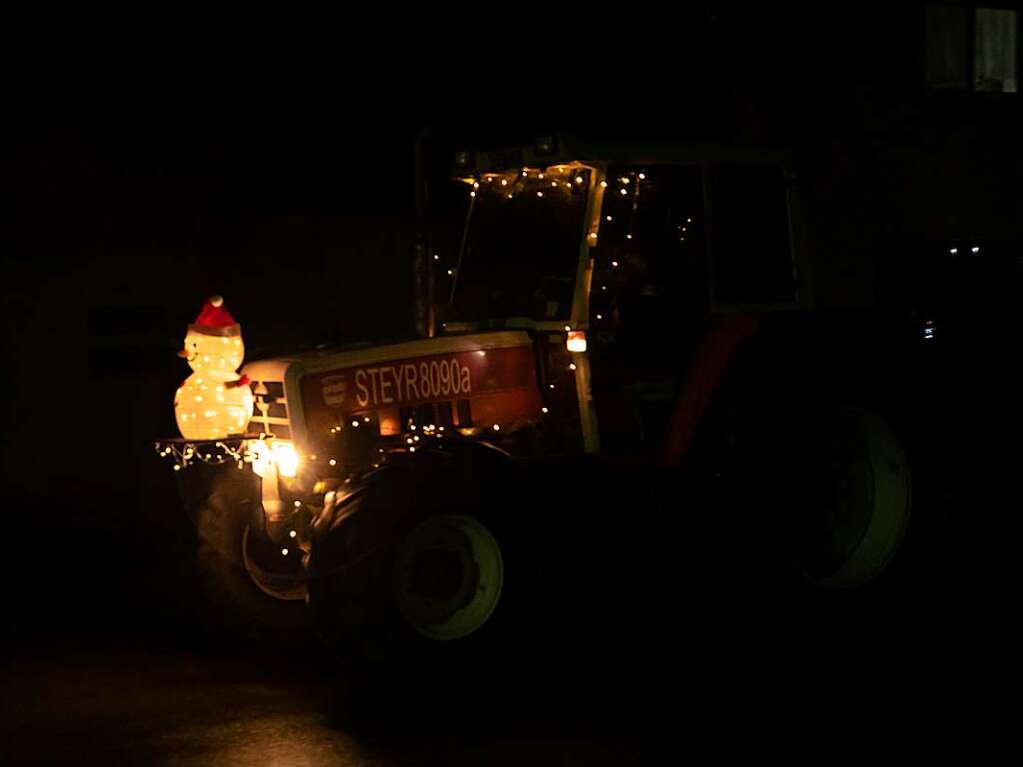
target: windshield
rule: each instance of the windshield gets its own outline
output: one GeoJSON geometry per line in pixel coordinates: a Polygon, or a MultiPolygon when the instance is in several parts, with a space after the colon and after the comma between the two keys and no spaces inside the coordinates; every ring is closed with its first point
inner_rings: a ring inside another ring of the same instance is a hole
{"type": "Polygon", "coordinates": [[[438,303],[449,303],[448,318],[467,322],[515,316],[539,321],[562,320],[569,316],[582,237],[592,170],[578,165],[560,165],[543,168],[527,168],[452,181],[448,193],[446,220],[437,233],[438,303]]]}

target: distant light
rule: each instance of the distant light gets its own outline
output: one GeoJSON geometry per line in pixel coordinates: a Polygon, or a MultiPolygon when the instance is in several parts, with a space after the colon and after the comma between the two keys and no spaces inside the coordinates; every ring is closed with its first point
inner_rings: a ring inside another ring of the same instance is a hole
{"type": "Polygon", "coordinates": [[[476,193],[477,192],[474,191],[470,192],[470,196],[474,198],[475,196],[476,198],[476,193]]]}
{"type": "Polygon", "coordinates": [[[282,548],[281,552],[282,556],[287,556],[289,553],[289,549],[285,548],[282,548]]]}
{"type": "Polygon", "coordinates": [[[627,189],[623,188],[621,189],[620,190],[620,194],[624,196],[625,194],[626,196],[628,192],[627,189]]]}
{"type": "Polygon", "coordinates": [[[570,325],[566,325],[565,324],[564,329],[566,332],[570,332],[571,331],[571,327],[570,325]]]}
{"type": "Polygon", "coordinates": [[[289,530],[289,537],[293,538],[293,539],[297,537],[297,533],[295,530],[291,530],[290,532],[289,530]]]}
{"type": "Polygon", "coordinates": [[[501,181],[501,185],[503,186],[507,186],[507,182],[508,183],[506,179],[502,179],[501,181]]]}
{"type": "Polygon", "coordinates": [[[353,419],[351,423],[352,426],[357,428],[358,426],[359,428],[360,423],[357,419],[353,419]]]}
{"type": "Polygon", "coordinates": [[[434,256],[433,257],[435,261],[438,261],[440,257],[438,254],[434,254],[434,256]]]}
{"type": "Polygon", "coordinates": [[[612,261],[611,264],[611,266],[616,268],[618,265],[618,261],[612,261]]]}
{"type": "Polygon", "coordinates": [[[627,177],[621,177],[621,180],[620,178],[621,183],[626,185],[629,183],[630,179],[627,177]]]}
{"type": "Polygon", "coordinates": [[[538,197],[542,198],[544,196],[542,191],[539,191],[536,193],[538,197]]]}
{"type": "Polygon", "coordinates": [[[605,188],[609,185],[608,184],[606,180],[602,181],[600,183],[601,188],[605,188]]]}
{"type": "Polygon", "coordinates": [[[646,176],[645,177],[645,173],[640,173],[639,172],[638,177],[641,180],[645,180],[646,176]]]}
{"type": "Polygon", "coordinates": [[[971,252],[975,254],[979,252],[981,247],[977,246],[973,246],[972,248],[971,246],[971,252]]]}
{"type": "Polygon", "coordinates": [[[330,458],[328,462],[331,467],[336,466],[337,462],[335,458],[330,458]]]}
{"type": "Polygon", "coordinates": [[[450,276],[451,276],[454,274],[454,270],[452,269],[448,269],[447,271],[447,275],[450,276]]]}
{"type": "Polygon", "coordinates": [[[626,239],[631,240],[633,237],[633,235],[631,234],[627,234],[626,237],[626,239]]]}
{"type": "Polygon", "coordinates": [[[367,423],[369,423],[371,420],[369,416],[364,416],[363,421],[367,423]]]}
{"type": "Polygon", "coordinates": [[[492,428],[493,428],[494,431],[499,431],[500,429],[500,428],[499,424],[494,423],[492,428]]]}
{"type": "Polygon", "coordinates": [[[295,508],[299,508],[302,506],[302,502],[300,500],[296,500],[295,502],[294,500],[294,506],[295,508]]]}
{"type": "Polygon", "coordinates": [[[578,185],[584,183],[584,178],[581,176],[576,176],[575,181],[578,185]]]}
{"type": "Polygon", "coordinates": [[[575,363],[570,363],[569,365],[569,369],[574,371],[575,369],[576,371],[577,367],[575,363]]]}
{"type": "Polygon", "coordinates": [[[950,254],[954,255],[958,253],[958,248],[951,248],[949,252],[950,252],[950,254]]]}
{"type": "Polygon", "coordinates": [[[606,217],[606,221],[609,222],[613,221],[613,217],[611,215],[607,215],[606,217]]]}
{"type": "Polygon", "coordinates": [[[549,409],[545,406],[541,408],[542,413],[547,414],[549,411],[549,409]]]}
{"type": "Polygon", "coordinates": [[[602,320],[602,315],[598,313],[596,316],[597,321],[598,320],[602,320]]]}
{"type": "Polygon", "coordinates": [[[691,223],[692,221],[692,219],[691,218],[687,218],[686,221],[687,223],[691,223]]]}
{"type": "Polygon", "coordinates": [[[477,182],[474,182],[473,184],[473,188],[474,190],[478,190],[480,186],[481,185],[477,182]]]}

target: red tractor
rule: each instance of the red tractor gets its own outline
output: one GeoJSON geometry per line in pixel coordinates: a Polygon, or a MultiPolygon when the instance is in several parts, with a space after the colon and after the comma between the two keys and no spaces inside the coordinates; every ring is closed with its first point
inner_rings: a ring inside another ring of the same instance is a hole
{"type": "Polygon", "coordinates": [[[418,337],[388,345],[354,345],[250,362],[243,369],[256,400],[247,433],[211,442],[164,441],[158,448],[194,465],[178,474],[196,515],[206,561],[226,590],[222,604],[265,626],[290,627],[312,615],[318,631],[356,657],[461,662],[497,645],[519,649],[555,640],[565,626],[591,622],[608,638],[645,635],[670,644],[743,614],[746,627],[778,611],[772,599],[798,592],[802,601],[871,584],[889,567],[908,529],[913,482],[901,432],[900,351],[881,328],[812,311],[805,225],[786,156],[710,146],[587,144],[560,135],[511,148],[458,150],[449,182],[431,187],[421,211],[431,224],[416,248],[418,337]]]}

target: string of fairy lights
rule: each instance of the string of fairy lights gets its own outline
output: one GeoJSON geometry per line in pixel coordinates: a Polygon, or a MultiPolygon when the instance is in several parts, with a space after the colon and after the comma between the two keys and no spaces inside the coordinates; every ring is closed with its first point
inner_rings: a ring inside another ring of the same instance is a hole
{"type": "Polygon", "coordinates": [[[219,440],[214,442],[206,441],[184,442],[179,441],[154,443],[155,450],[162,458],[169,458],[174,461],[173,468],[178,471],[194,464],[220,465],[235,463],[238,469],[242,469],[245,463],[252,460],[251,452],[245,447],[245,443],[241,440],[237,446],[233,446],[224,441],[219,440]]]}

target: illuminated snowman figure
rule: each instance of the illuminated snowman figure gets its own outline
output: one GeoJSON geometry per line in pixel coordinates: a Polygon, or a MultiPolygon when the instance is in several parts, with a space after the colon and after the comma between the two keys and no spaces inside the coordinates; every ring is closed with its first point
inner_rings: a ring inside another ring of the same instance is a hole
{"type": "Polygon", "coordinates": [[[177,424],[182,436],[187,439],[220,439],[245,433],[253,408],[253,396],[247,376],[238,376],[237,370],[241,365],[244,355],[240,326],[223,305],[223,298],[215,295],[206,302],[194,324],[188,326],[183,349],[178,354],[186,359],[193,372],[176,392],[174,404],[177,424]]]}

